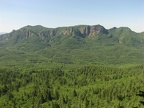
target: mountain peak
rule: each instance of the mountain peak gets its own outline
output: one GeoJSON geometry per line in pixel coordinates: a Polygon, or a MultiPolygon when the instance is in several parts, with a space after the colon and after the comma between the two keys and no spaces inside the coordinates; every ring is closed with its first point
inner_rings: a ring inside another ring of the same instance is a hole
{"type": "Polygon", "coordinates": [[[133,31],[128,27],[120,27],[116,28],[118,27],[114,27],[108,30],[112,31],[115,30],[123,32],[124,31],[133,31]]]}
{"type": "Polygon", "coordinates": [[[90,27],[90,32],[89,37],[94,37],[98,35],[99,34],[107,34],[108,32],[103,26],[99,25],[95,25],[90,27]]]}
{"type": "MultiPolygon", "coordinates": [[[[92,39],[96,38],[97,42],[105,43],[109,43],[113,42],[114,43],[125,44],[130,45],[143,44],[143,41],[144,37],[143,33],[136,33],[132,31],[131,30],[130,28],[126,27],[122,27],[116,28],[116,27],[109,29],[109,30],[100,25],[80,25],[67,27],[49,28],[44,27],[40,25],[32,26],[28,25],[18,30],[13,30],[12,32],[1,36],[1,41],[4,41],[8,43],[12,43],[16,44],[16,43],[28,41],[31,43],[34,41],[37,42],[48,42],[48,44],[55,43],[63,43],[60,41],[71,39],[70,41],[74,41],[75,37],[77,37],[76,39],[79,39],[87,37],[92,39]],[[12,42],[9,42],[10,41],[12,42]]],[[[77,43],[79,43],[78,40],[77,41],[77,43]]]]}
{"type": "Polygon", "coordinates": [[[62,34],[63,32],[63,35],[78,35],[84,37],[92,37],[93,38],[100,34],[107,34],[108,32],[103,26],[99,25],[91,25],[93,26],[85,25],[76,25],[78,26],[64,27],[62,34]]]}

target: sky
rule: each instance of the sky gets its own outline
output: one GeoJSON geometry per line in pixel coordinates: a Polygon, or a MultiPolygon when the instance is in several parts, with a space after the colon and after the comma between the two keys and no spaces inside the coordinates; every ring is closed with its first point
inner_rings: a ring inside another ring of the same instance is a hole
{"type": "Polygon", "coordinates": [[[0,32],[11,32],[12,30],[16,30],[25,26],[30,25],[34,26],[35,25],[41,25],[45,27],[48,27],[53,28],[66,26],[83,25],[95,25],[99,24],[103,26],[107,29],[109,29],[113,27],[128,27],[132,30],[136,32],[144,32],[144,0],[0,0],[0,32]]]}

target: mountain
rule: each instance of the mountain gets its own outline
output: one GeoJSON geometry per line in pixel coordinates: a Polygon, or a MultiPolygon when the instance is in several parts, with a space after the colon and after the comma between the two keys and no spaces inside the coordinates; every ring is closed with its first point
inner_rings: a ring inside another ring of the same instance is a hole
{"type": "Polygon", "coordinates": [[[91,26],[85,25],[74,26],[68,27],[50,28],[46,28],[39,25],[37,26],[27,26],[22,28],[18,30],[14,30],[10,33],[2,35],[0,39],[0,41],[5,43],[6,44],[14,45],[20,43],[26,42],[30,42],[31,43],[36,42],[40,43],[45,42],[49,44],[58,44],[63,43],[62,41],[68,38],[72,38],[76,37],[80,39],[86,39],[88,38],[92,40],[96,40],[100,41],[100,39],[102,43],[107,42],[111,44],[114,43],[124,44],[129,45],[134,45],[139,44],[137,45],[142,45],[144,44],[143,37],[143,33],[136,33],[130,30],[129,28],[125,27],[116,28],[116,27],[113,28],[108,30],[103,27],[104,26],[98,25],[91,26]]]}
{"type": "Polygon", "coordinates": [[[0,35],[0,108],[143,108],[143,99],[139,97],[144,90],[144,33],[137,33],[125,27],[106,29],[100,25],[95,25],[91,26],[87,25],[81,25],[68,27],[48,28],[39,25],[35,26],[26,26],[18,30],[14,30],[10,33],[0,35]]]}
{"type": "Polygon", "coordinates": [[[91,26],[87,25],[82,25],[66,27],[51,28],[47,28],[39,25],[33,26],[28,25],[18,30],[14,30],[10,33],[4,34],[0,36],[0,50],[1,48],[0,57],[0,65],[7,66],[16,66],[17,64],[21,65],[25,64],[29,66],[33,65],[44,66],[48,64],[51,66],[59,64],[77,65],[96,64],[115,64],[144,63],[144,33],[137,33],[133,31],[129,27],[125,27],[106,29],[100,25],[95,25],[91,26]]]}

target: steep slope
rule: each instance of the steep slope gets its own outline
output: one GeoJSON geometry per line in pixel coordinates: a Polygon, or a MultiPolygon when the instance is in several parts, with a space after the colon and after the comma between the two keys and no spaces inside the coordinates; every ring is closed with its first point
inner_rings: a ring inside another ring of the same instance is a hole
{"type": "Polygon", "coordinates": [[[0,36],[0,65],[5,66],[15,66],[19,65],[28,66],[48,66],[69,64],[70,65],[75,65],[98,64],[115,64],[144,63],[144,33],[136,33],[128,28],[126,27],[114,28],[107,30],[103,26],[99,25],[95,25],[91,26],[87,25],[82,25],[66,27],[52,28],[46,28],[39,25],[37,26],[26,26],[18,30],[14,30],[10,33],[4,34],[0,36]]]}
{"type": "Polygon", "coordinates": [[[40,26],[27,26],[15,31],[14,29],[11,33],[10,33],[3,35],[0,38],[0,44],[6,46],[15,46],[20,48],[20,47],[24,48],[25,45],[25,47],[29,47],[29,46],[33,49],[37,48],[36,49],[36,50],[50,46],[54,47],[57,46],[61,45],[62,47],[75,48],[80,47],[81,45],[86,43],[86,38],[93,39],[100,37],[98,36],[107,35],[108,33],[108,31],[103,27],[99,25],[91,26],[83,25],[79,25],[81,26],[64,27],[54,28],[56,29],[51,28],[47,28],[40,26]],[[35,48],[33,47],[36,46],[35,48]]]}
{"type": "Polygon", "coordinates": [[[2,34],[1,41],[7,42],[5,43],[16,44],[20,42],[24,39],[28,39],[24,41],[28,41],[28,40],[33,42],[33,38],[35,40],[43,41],[41,40],[49,42],[54,40],[52,39],[56,38],[54,37],[61,38],[59,37],[63,38],[67,36],[78,36],[83,38],[88,37],[94,38],[100,34],[107,34],[108,32],[105,28],[99,25],[93,26],[87,26],[83,25],[82,27],[82,25],[80,26],[65,27],[55,28],[56,29],[41,27],[43,26],[27,26],[20,29],[16,31],[14,29],[11,33],[3,35],[2,34]],[[62,36],[64,37],[61,37],[62,36]]]}
{"type": "Polygon", "coordinates": [[[108,31],[114,36],[118,38],[118,42],[121,44],[129,45],[130,46],[134,46],[143,45],[144,43],[142,37],[140,37],[141,33],[135,33],[135,32],[130,30],[129,28],[125,27],[122,27],[118,28],[113,28],[108,31]]]}
{"type": "Polygon", "coordinates": [[[4,43],[8,45],[12,45],[19,44],[27,42],[27,43],[31,43],[40,44],[47,43],[51,45],[58,45],[65,42],[68,43],[72,42],[72,44],[79,44],[79,41],[83,39],[81,38],[88,38],[92,40],[98,40],[98,43],[107,43],[111,44],[116,43],[128,45],[133,46],[142,45],[144,44],[143,40],[143,36],[142,36],[138,36],[142,34],[143,35],[143,33],[136,33],[132,31],[128,28],[124,27],[117,28],[113,28],[109,30],[106,30],[103,26],[99,25],[90,26],[86,25],[81,25],[77,26],[66,27],[52,28],[47,28],[40,26],[27,26],[15,31],[14,29],[11,33],[10,33],[2,35],[0,38],[0,43],[4,43]],[[73,42],[76,41],[77,39],[77,42],[73,42]]]}

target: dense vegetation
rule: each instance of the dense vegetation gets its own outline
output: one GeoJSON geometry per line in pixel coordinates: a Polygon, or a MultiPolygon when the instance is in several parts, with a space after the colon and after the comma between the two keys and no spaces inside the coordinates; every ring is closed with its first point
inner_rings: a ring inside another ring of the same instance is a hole
{"type": "Polygon", "coordinates": [[[44,68],[56,66],[70,66],[74,67],[78,65],[98,64],[103,65],[108,65],[115,64],[113,65],[130,64],[144,64],[144,33],[136,33],[132,31],[128,28],[122,27],[118,28],[114,28],[107,30],[103,27],[99,25],[93,26],[82,25],[84,26],[62,27],[53,29],[51,28],[47,28],[40,26],[27,26],[22,28],[18,30],[14,30],[10,33],[6,34],[0,36],[0,63],[1,67],[5,68],[7,67],[28,68],[32,67],[35,68],[39,67],[44,68]]]}
{"type": "Polygon", "coordinates": [[[93,26],[81,25],[79,26],[54,28],[47,28],[40,26],[27,26],[17,30],[13,30],[11,33],[0,35],[0,108],[142,108],[144,100],[142,99],[144,88],[144,33],[136,33],[125,27],[113,28],[108,30],[99,25],[93,26]]]}
{"type": "Polygon", "coordinates": [[[142,104],[139,103],[142,99],[136,95],[139,91],[144,90],[144,65],[139,65],[134,67],[124,67],[118,68],[99,66],[87,66],[77,69],[73,69],[68,71],[60,69],[44,70],[30,70],[24,71],[15,69],[13,70],[0,70],[0,80],[1,78],[0,85],[0,107],[5,108],[89,108],[135,108],[142,108],[142,104]]]}

